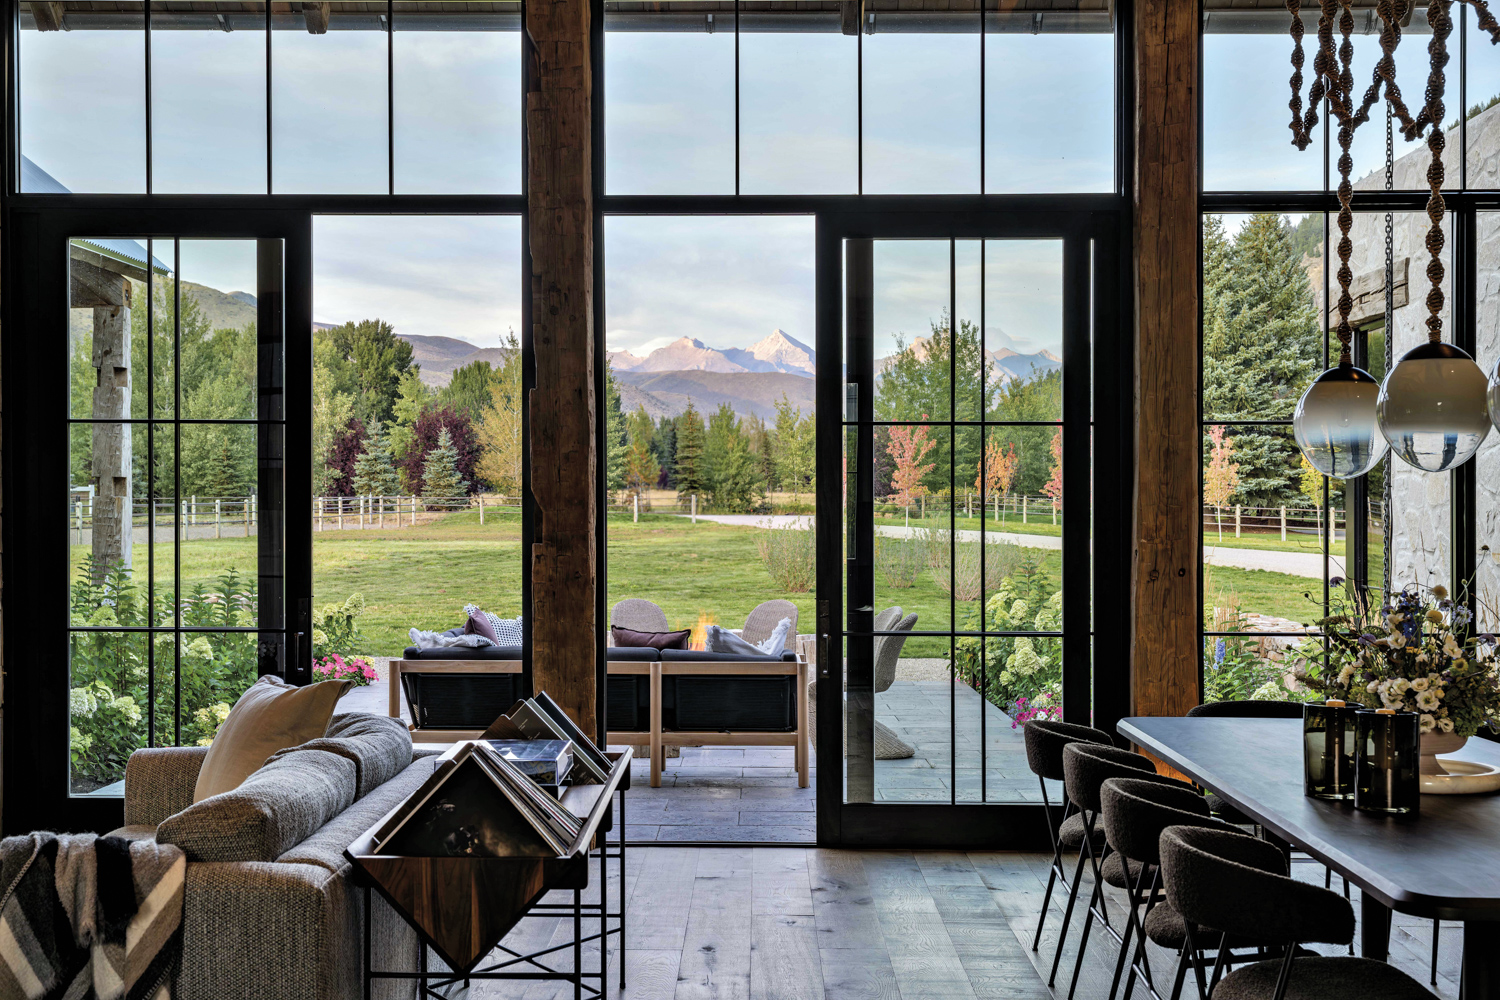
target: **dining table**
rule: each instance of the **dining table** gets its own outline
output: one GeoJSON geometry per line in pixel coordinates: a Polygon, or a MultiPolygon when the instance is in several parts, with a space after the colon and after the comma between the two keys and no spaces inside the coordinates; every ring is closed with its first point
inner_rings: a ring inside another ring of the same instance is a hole
{"type": "MultiPolygon", "coordinates": [[[[1117,723],[1120,735],[1235,807],[1271,835],[1317,860],[1361,888],[1360,937],[1364,957],[1387,961],[1392,912],[1463,923],[1462,987],[1464,1000],[1500,1000],[1500,795],[1422,795],[1415,814],[1397,816],[1358,811],[1351,802],[1316,799],[1304,794],[1301,720],[1221,717],[1131,717],[1117,723]]],[[[1500,744],[1473,737],[1453,758],[1500,766],[1500,744]]]]}

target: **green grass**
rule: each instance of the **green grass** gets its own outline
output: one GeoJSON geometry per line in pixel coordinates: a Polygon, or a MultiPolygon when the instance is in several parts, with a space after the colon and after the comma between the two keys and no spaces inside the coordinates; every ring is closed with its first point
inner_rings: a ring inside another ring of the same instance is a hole
{"type": "MultiPolygon", "coordinates": [[[[398,655],[406,645],[408,628],[445,629],[463,620],[462,605],[470,601],[504,617],[519,614],[522,559],[519,515],[488,513],[482,526],[476,510],[446,516],[430,524],[402,529],[318,532],[314,534],[315,604],[341,602],[352,593],[363,593],[368,610],[360,624],[371,655],[398,655]]],[[[639,596],[661,605],[673,627],[692,627],[704,613],[727,627],[738,627],[757,603],[783,597],[799,606],[799,631],[812,631],[815,613],[813,593],[782,593],[761,563],[757,546],[758,528],[689,521],[672,515],[646,514],[635,524],[627,514],[611,514],[608,523],[608,603],[639,596]]],[[[1223,605],[1232,600],[1244,612],[1258,612],[1307,622],[1317,613],[1302,593],[1321,597],[1320,581],[1271,572],[1211,567],[1205,580],[1205,603],[1223,605]]],[[[255,571],[256,538],[186,541],[180,548],[185,586],[212,582],[226,570],[255,571]]],[[[928,572],[907,589],[890,588],[880,574],[876,575],[876,607],[898,604],[919,614],[918,629],[946,630],[950,617],[950,599],[928,572]]],[[[905,655],[946,656],[947,640],[915,638],[907,643],[905,655]]],[[[1029,548],[1056,586],[1061,578],[1060,552],[1029,548]]],[[[170,580],[171,545],[158,545],[157,573],[170,580]]],[[[75,573],[88,547],[72,546],[75,573]]],[[[959,625],[974,602],[958,604],[959,625]]],[[[136,547],[136,563],[144,569],[144,545],[136,547]]]]}

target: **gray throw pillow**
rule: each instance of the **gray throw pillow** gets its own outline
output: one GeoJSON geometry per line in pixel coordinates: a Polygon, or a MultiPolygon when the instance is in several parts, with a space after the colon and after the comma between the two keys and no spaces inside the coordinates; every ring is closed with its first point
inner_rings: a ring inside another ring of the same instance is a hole
{"type": "Polygon", "coordinates": [[[346,758],[354,763],[356,770],[356,798],[362,798],[409,766],[413,758],[411,734],[400,719],[366,713],[344,713],[333,717],[324,736],[273,755],[269,760],[277,760],[305,750],[323,750],[346,758]]]}

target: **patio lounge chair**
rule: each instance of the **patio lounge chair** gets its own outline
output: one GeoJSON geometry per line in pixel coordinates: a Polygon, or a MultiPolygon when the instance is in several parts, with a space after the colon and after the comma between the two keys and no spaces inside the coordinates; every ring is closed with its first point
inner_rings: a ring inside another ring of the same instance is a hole
{"type": "Polygon", "coordinates": [[[610,625],[642,632],[666,632],[671,631],[667,618],[663,610],[653,602],[644,599],[628,598],[617,603],[611,611],[610,625]]]}
{"type": "Polygon", "coordinates": [[[757,645],[769,639],[776,627],[783,618],[789,618],[792,623],[786,634],[782,651],[794,651],[797,636],[798,610],[794,603],[781,599],[774,599],[762,603],[752,610],[746,619],[740,636],[746,641],[757,645]]]}
{"type": "MultiPolygon", "coordinates": [[[[908,635],[878,636],[874,641],[874,691],[878,693],[888,690],[894,682],[900,654],[908,635]]],[[[888,726],[876,720],[874,724],[875,756],[877,760],[905,759],[914,756],[915,748],[903,741],[888,726]]],[[[877,614],[874,620],[874,631],[898,631],[910,634],[918,618],[917,612],[903,617],[903,609],[895,605],[877,614]]],[[[816,680],[808,684],[808,700],[810,708],[810,724],[816,733],[816,680]]],[[[845,737],[845,750],[847,754],[847,731],[845,737]]]]}

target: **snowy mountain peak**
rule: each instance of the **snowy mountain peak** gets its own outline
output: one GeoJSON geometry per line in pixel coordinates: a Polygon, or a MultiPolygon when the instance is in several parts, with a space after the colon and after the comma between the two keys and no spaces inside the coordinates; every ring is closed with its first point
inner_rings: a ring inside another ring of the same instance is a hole
{"type": "Polygon", "coordinates": [[[815,351],[778,328],[765,338],[750,347],[748,352],[751,357],[770,366],[772,370],[786,371],[813,376],[816,371],[816,356],[815,351]]]}

